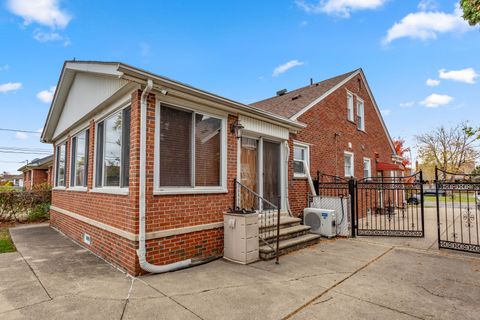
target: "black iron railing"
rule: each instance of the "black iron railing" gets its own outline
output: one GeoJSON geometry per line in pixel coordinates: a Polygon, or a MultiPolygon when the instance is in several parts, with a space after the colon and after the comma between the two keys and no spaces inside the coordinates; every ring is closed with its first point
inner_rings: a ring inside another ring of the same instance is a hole
{"type": "Polygon", "coordinates": [[[276,259],[277,264],[279,260],[280,221],[280,196],[277,200],[277,205],[262,197],[252,189],[239,182],[237,179],[234,179],[234,195],[235,193],[233,208],[229,211],[242,214],[255,213],[255,212],[259,213],[259,238],[261,243],[268,246],[275,251],[276,259]]]}

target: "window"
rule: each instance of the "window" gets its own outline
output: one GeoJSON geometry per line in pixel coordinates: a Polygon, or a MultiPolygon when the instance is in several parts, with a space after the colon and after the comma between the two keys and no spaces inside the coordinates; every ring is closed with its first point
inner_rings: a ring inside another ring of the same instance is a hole
{"type": "Polygon", "coordinates": [[[348,177],[353,177],[354,175],[354,157],[353,153],[345,152],[344,154],[344,158],[345,176],[348,177]]]}
{"type": "Polygon", "coordinates": [[[353,94],[352,94],[349,92],[347,92],[347,118],[348,120],[353,122],[354,120],[354,105],[353,94]]]}
{"type": "Polygon", "coordinates": [[[115,113],[104,120],[98,123],[97,128],[96,160],[95,187],[128,187],[129,181],[129,165],[130,133],[130,109],[129,107],[115,113]]]}
{"type": "Polygon", "coordinates": [[[56,147],[56,181],[55,185],[59,187],[65,187],[66,170],[66,142],[62,143],[56,147]]]}
{"type": "Polygon", "coordinates": [[[369,158],[365,158],[364,157],[363,162],[364,178],[368,178],[372,177],[371,166],[371,160],[369,158]]]}
{"type": "Polygon", "coordinates": [[[304,177],[306,174],[303,162],[304,160],[306,163],[308,167],[309,165],[309,149],[308,145],[298,144],[294,144],[294,154],[293,158],[294,158],[293,164],[294,170],[294,176],[299,177],[304,177]]]}
{"type": "Polygon", "coordinates": [[[159,161],[158,165],[159,171],[158,187],[190,188],[203,187],[222,187],[222,152],[223,119],[211,116],[198,112],[162,105],[160,109],[159,134],[159,161]]]}
{"type": "Polygon", "coordinates": [[[88,129],[76,135],[72,138],[71,147],[71,157],[70,184],[72,187],[87,186],[88,168],[88,161],[89,131],[88,129]]]}
{"type": "Polygon", "coordinates": [[[358,129],[364,131],[365,129],[364,109],[364,102],[358,99],[357,100],[357,125],[358,129]]]}

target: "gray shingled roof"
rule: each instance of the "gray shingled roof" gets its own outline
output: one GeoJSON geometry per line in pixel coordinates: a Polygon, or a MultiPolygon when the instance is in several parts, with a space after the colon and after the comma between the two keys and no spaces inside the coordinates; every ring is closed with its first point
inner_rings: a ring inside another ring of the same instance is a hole
{"type": "Polygon", "coordinates": [[[276,96],[251,104],[251,106],[289,118],[291,118],[316,99],[321,96],[359,70],[359,69],[353,71],[301,88],[288,92],[285,94],[280,96],[276,96]]]}

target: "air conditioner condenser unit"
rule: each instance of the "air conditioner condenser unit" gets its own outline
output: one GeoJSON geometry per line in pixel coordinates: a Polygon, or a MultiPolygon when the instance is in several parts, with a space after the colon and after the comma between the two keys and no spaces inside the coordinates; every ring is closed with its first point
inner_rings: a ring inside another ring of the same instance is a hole
{"type": "Polygon", "coordinates": [[[311,232],[313,233],[320,234],[321,236],[330,238],[337,236],[336,229],[336,215],[334,210],[323,209],[311,208],[304,208],[304,224],[311,227],[311,232]]]}

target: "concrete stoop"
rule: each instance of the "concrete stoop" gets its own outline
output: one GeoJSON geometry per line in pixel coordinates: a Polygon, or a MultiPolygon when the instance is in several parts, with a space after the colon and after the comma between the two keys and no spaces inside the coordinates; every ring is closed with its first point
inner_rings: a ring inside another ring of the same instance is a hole
{"type": "MultiPolygon", "coordinates": [[[[301,225],[301,219],[287,216],[282,216],[280,220],[280,233],[279,254],[281,255],[304,248],[311,245],[318,243],[320,235],[310,233],[310,226],[301,225]]],[[[260,246],[259,251],[261,260],[269,260],[275,258],[276,254],[275,252],[276,240],[274,233],[263,239],[269,243],[267,246],[264,241],[260,240],[260,246]]],[[[271,230],[276,228],[276,222],[268,221],[264,224],[260,223],[260,234],[266,230],[271,230]]]]}

